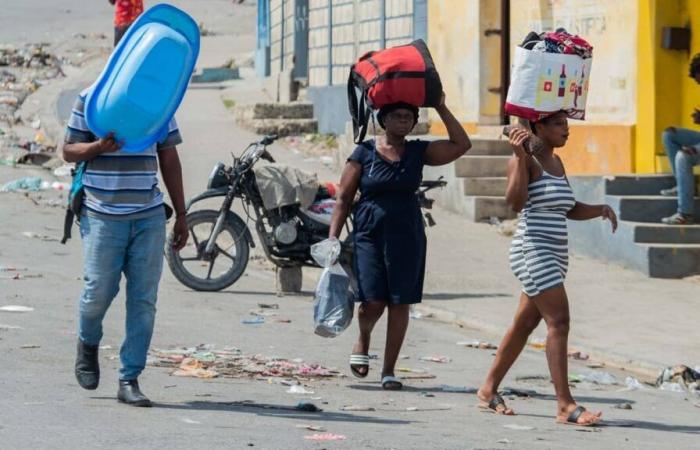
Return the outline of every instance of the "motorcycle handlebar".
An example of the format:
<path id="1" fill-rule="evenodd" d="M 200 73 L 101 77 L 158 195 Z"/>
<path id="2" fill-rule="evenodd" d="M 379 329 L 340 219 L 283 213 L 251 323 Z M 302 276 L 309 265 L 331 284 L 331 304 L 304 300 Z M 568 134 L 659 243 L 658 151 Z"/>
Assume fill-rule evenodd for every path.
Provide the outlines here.
<path id="1" fill-rule="evenodd" d="M 265 145 L 266 146 L 271 144 L 279 138 L 280 137 L 276 134 L 271 134 L 273 135 L 266 135 L 260 142 L 261 145 Z"/>

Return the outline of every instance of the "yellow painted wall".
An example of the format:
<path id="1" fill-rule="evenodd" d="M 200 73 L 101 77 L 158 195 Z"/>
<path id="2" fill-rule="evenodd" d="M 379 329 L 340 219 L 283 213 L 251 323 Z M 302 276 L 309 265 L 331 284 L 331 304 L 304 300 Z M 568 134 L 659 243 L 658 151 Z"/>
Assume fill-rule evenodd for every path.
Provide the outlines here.
<path id="1" fill-rule="evenodd" d="M 594 54 L 587 107 L 586 121 L 570 120 L 571 134 L 568 144 L 560 153 L 570 174 L 611 174 L 632 172 L 634 168 L 634 154 L 637 83 L 637 32 L 638 0 L 511 0 L 511 50 L 520 44 L 529 31 L 549 31 L 561 27 L 588 40 L 594 46 Z"/>
<path id="2" fill-rule="evenodd" d="M 688 76 L 688 65 L 693 55 L 700 52 L 700 33 L 691 33 L 691 52 L 661 49 L 662 28 L 666 26 L 682 27 L 690 24 L 691 30 L 700 30 L 700 2 L 696 0 L 639 0 L 640 15 L 639 28 L 640 45 L 638 50 L 639 68 L 638 108 L 635 159 L 635 171 L 643 173 L 670 172 L 670 167 L 665 157 L 661 140 L 661 134 L 668 126 L 677 126 L 700 130 L 699 126 L 693 123 L 691 114 L 695 108 L 700 108 L 700 86 Z"/>
<path id="3" fill-rule="evenodd" d="M 428 43 L 430 51 L 440 75 L 446 95 L 448 105 L 460 122 L 464 124 L 478 123 L 479 103 L 479 0 L 428 0 Z M 431 132 L 440 133 L 439 117 L 431 110 Z"/>

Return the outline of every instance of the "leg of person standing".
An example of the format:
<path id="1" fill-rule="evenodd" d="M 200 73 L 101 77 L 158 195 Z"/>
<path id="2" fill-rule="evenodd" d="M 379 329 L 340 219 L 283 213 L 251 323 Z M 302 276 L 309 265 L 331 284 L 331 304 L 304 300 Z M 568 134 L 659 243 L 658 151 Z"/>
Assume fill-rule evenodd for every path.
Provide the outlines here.
<path id="1" fill-rule="evenodd" d="M 163 259 L 163 250 L 165 243 L 165 217 L 162 212 L 153 217 L 131 220 L 131 235 L 126 257 L 125 275 L 127 280 L 126 295 L 126 335 L 120 351 L 121 369 L 120 368 L 118 399 L 122 402 L 136 406 L 151 406 L 151 402 L 141 393 L 138 383 L 138 377 L 145 368 L 147 356 L 154 328 L 159 281 L 162 275 Z"/>
<path id="2" fill-rule="evenodd" d="M 91 390 L 98 388 L 100 375 L 98 357 L 98 348 L 103 335 L 102 322 L 108 309 L 118 292 L 121 274 L 124 267 L 129 236 L 128 222 L 109 220 L 83 215 L 80 222 L 80 231 L 83 242 L 84 264 L 84 289 L 79 301 L 78 347 L 75 368 L 75 375 L 81 387 Z"/>
<path id="3" fill-rule="evenodd" d="M 700 163 L 700 156 L 697 149 L 691 147 L 694 153 L 689 149 L 679 151 L 676 155 L 676 160 L 675 164 L 676 170 L 676 176 L 678 191 L 678 212 L 685 218 L 686 222 L 692 223 L 694 216 L 695 177 L 693 172 L 693 168 Z"/>

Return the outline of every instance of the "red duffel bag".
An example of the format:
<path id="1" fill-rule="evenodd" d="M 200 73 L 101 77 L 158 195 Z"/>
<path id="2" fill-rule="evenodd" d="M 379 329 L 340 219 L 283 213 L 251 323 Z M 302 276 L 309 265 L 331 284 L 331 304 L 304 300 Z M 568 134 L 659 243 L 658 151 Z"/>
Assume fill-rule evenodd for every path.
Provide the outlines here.
<path id="1" fill-rule="evenodd" d="M 434 107 L 439 105 L 442 89 L 440 78 L 426 44 L 423 40 L 416 40 L 410 44 L 377 51 L 369 52 L 361 57 L 351 68 L 348 83 L 348 102 L 353 124 L 354 142 L 360 144 L 366 135 L 369 117 L 374 109 L 378 109 L 387 104 L 402 102 L 421 107 Z"/>

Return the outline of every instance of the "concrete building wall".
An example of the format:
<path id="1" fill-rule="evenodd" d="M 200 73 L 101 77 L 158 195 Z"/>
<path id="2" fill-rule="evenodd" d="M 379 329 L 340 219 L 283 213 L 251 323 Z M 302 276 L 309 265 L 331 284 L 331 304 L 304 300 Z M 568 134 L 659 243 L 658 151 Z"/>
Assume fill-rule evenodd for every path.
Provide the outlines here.
<path id="1" fill-rule="evenodd" d="M 315 117 L 319 120 L 319 132 L 340 134 L 344 132 L 346 122 L 350 120 L 348 112 L 346 86 L 350 68 L 358 58 L 369 51 L 408 43 L 414 39 L 414 0 L 309 0 L 309 85 L 307 96 L 314 104 Z"/>
<path id="2" fill-rule="evenodd" d="M 480 98 L 479 92 L 480 86 L 479 12 L 480 0 L 451 1 L 447 0 L 430 0 L 428 4 L 428 42 L 430 51 L 441 77 L 448 104 L 458 120 L 463 124 L 468 131 L 473 131 L 479 120 Z M 437 133 L 445 133 L 444 128 L 435 113 L 430 111 L 431 131 Z"/>

